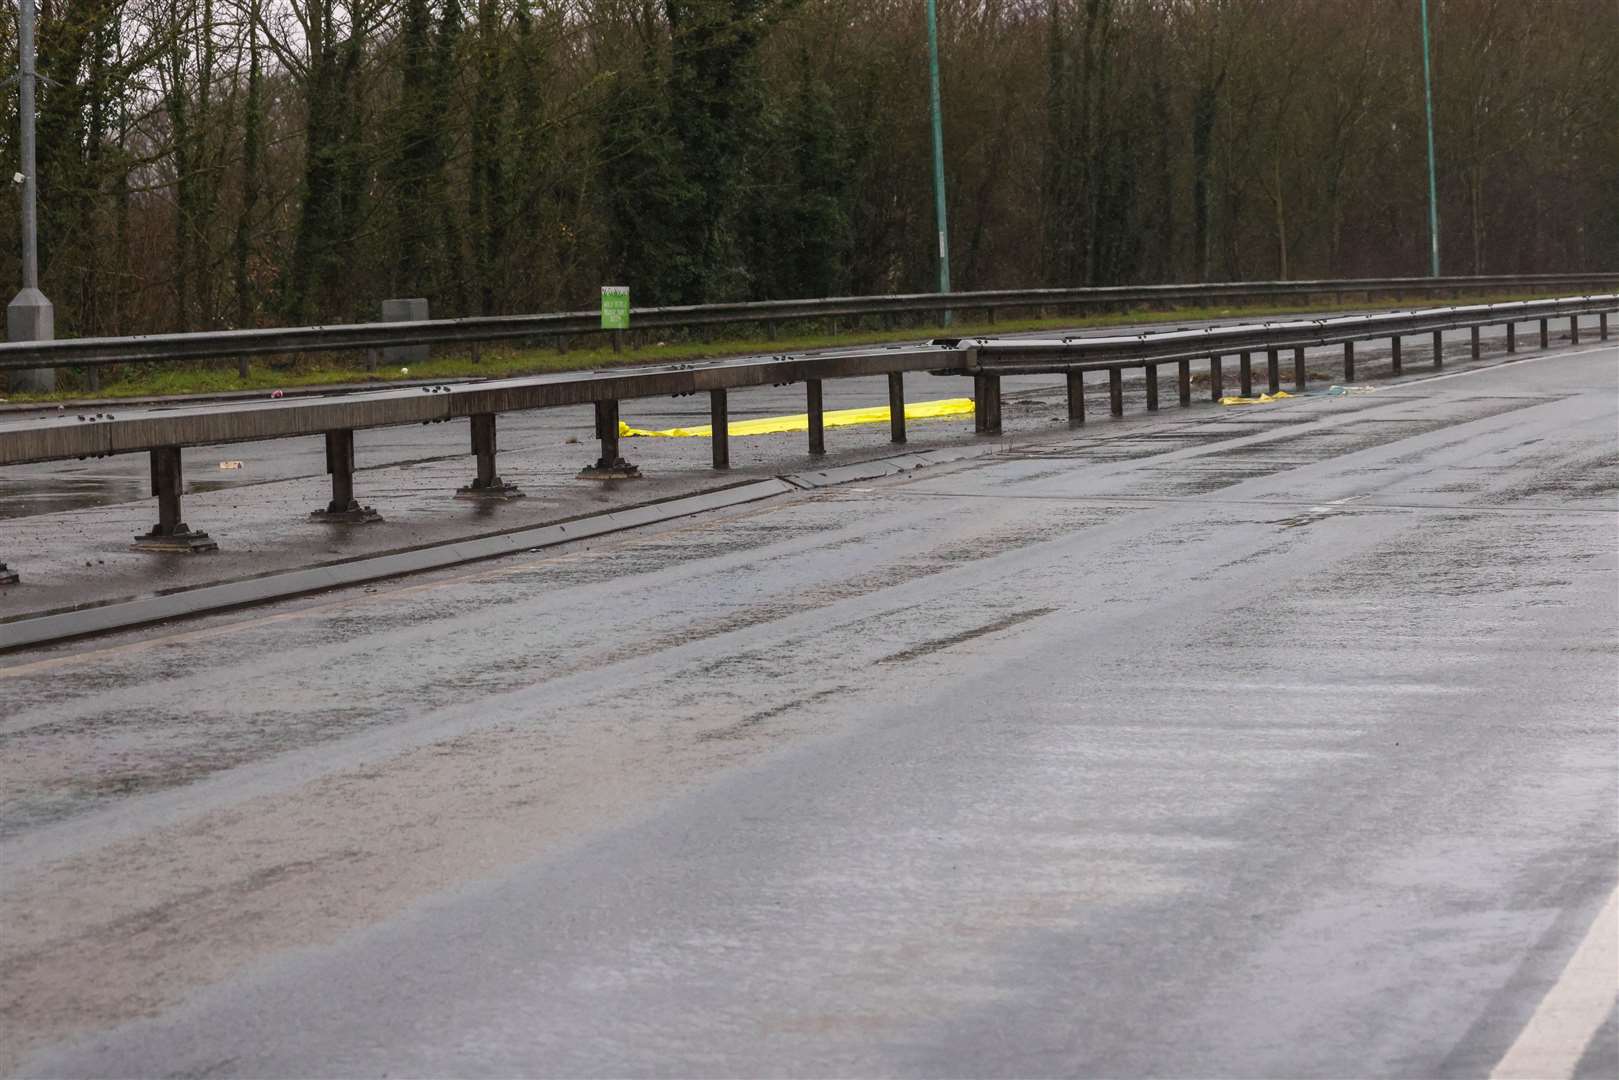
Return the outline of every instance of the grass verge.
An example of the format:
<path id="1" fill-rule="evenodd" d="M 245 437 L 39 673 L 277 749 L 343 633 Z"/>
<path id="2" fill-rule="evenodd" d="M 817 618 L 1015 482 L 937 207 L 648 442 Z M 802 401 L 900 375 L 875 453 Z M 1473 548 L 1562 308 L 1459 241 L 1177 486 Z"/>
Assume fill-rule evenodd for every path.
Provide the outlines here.
<path id="1" fill-rule="evenodd" d="M 852 325 L 839 333 L 809 328 L 773 339 L 747 335 L 710 340 L 651 339 L 658 331 L 633 331 L 621 352 L 593 334 L 590 347 L 560 351 L 554 348 L 487 345 L 476 362 L 468 350 L 445 350 L 424 362 L 368 371 L 355 353 L 316 354 L 252 359 L 245 378 L 239 376 L 235 359 L 135 364 L 102 369 L 103 384 L 92 392 L 86 368 L 59 368 L 57 391 L 50 394 L 13 394 L 0 400 L 12 403 L 67 402 L 86 397 L 135 398 L 198 395 L 343 384 L 387 383 L 402 380 L 488 378 L 711 359 L 918 340 L 947 336 L 975 336 L 1044 330 L 1101 328 L 1106 326 L 1205 322 L 1216 319 L 1363 311 L 1380 305 L 1323 303 L 1310 305 L 1199 307 L 984 321 L 960 321 L 952 325 L 922 324 L 887 329 Z M 1529 298 L 1517 294 L 1447 299 L 1446 304 L 1498 302 Z"/>

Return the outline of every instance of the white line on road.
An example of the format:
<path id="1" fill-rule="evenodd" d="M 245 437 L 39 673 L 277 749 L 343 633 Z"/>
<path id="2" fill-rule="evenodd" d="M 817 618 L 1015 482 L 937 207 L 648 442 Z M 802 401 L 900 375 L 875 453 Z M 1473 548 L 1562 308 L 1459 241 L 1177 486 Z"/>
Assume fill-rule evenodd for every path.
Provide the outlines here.
<path id="1" fill-rule="evenodd" d="M 1619 887 L 1611 894 L 1558 979 L 1491 1075 L 1492 1080 L 1562 1080 L 1572 1076 L 1585 1050 L 1619 997 Z"/>

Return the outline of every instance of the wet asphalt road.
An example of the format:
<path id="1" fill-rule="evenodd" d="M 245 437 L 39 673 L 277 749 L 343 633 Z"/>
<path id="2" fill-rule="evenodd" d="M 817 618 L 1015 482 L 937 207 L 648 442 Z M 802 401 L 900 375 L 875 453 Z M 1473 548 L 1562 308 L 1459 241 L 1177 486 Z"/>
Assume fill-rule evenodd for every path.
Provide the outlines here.
<path id="1" fill-rule="evenodd" d="M 804 494 L 642 535 L 0 660 L 1 1066 L 23 1075 L 914 1075 L 1479 1076 L 1527 1044 L 1562 1075 L 1611 1076 L 1619 1062 L 1612 956 L 1599 947 L 1596 979 L 1575 960 L 1619 876 L 1619 442 L 1619 351 L 1609 346 L 1334 398 L 1056 433 L 996 455 L 898 479 Z M 1536 1006 L 1569 985 L 1602 1007 L 1592 1024 L 1543 1025 Z"/>

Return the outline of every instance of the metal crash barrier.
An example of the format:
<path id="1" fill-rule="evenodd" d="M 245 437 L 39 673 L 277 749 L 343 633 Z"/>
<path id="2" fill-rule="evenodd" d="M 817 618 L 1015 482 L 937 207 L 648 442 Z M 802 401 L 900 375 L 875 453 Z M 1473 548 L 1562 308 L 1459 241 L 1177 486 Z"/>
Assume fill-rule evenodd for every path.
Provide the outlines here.
<path id="1" fill-rule="evenodd" d="M 808 454 L 825 454 L 823 383 L 830 379 L 887 376 L 892 442 L 905 442 L 904 374 L 914 372 L 973 377 L 975 431 L 994 435 L 1001 430 L 1000 379 L 1007 374 L 1055 373 L 1067 376 L 1068 419 L 1075 425 L 1085 421 L 1085 374 L 1106 371 L 1111 415 L 1123 415 L 1122 371 L 1139 367 L 1146 374 L 1147 410 L 1158 409 L 1159 366 L 1176 364 L 1179 404 L 1191 405 L 1192 363 L 1208 362 L 1212 398 L 1223 396 L 1223 358 L 1237 356 L 1241 393 L 1253 389 L 1253 358 L 1263 356 L 1268 389 L 1280 390 L 1282 354 L 1290 354 L 1294 389 L 1306 388 L 1305 349 L 1341 345 L 1344 380 L 1355 378 L 1355 343 L 1389 337 L 1395 375 L 1403 372 L 1403 338 L 1430 336 L 1432 367 L 1443 366 L 1443 334 L 1468 331 L 1471 357 L 1479 357 L 1481 327 L 1506 326 L 1506 352 L 1517 351 L 1517 326 L 1538 325 L 1540 346 L 1549 347 L 1551 322 L 1567 319 L 1571 342 L 1581 341 L 1581 319 L 1594 320 L 1600 340 L 1608 339 L 1609 315 L 1619 310 L 1619 293 L 1314 319 L 1295 319 L 1113 336 L 943 339 L 920 344 L 596 372 L 568 373 L 332 395 L 179 406 L 145 413 L 83 413 L 0 421 L 0 466 L 148 452 L 159 518 L 151 531 L 135 539 L 137 549 L 165 552 L 207 551 L 216 547 L 205 532 L 188 527 L 181 514 L 182 452 L 185 447 L 314 436 L 324 438 L 333 499 L 311 515 L 317 520 L 353 523 L 381 521 L 354 496 L 354 430 L 467 419 L 477 474 L 456 496 L 505 500 L 521 494 L 496 471 L 496 419 L 500 413 L 594 404 L 601 455 L 580 476 L 611 479 L 635 475 L 635 467 L 620 457 L 620 401 L 708 393 L 711 405 L 713 468 L 729 467 L 728 393 L 753 387 L 802 383 L 805 388 Z M 0 563 L 0 585 L 16 579 L 16 571 Z"/>

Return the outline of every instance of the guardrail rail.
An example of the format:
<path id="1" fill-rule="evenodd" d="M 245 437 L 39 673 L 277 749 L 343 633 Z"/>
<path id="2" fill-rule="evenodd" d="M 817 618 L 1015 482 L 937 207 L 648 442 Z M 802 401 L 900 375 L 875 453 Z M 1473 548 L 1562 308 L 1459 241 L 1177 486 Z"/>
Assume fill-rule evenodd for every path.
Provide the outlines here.
<path id="1" fill-rule="evenodd" d="M 1252 393 L 1254 355 L 1264 354 L 1268 390 L 1280 389 L 1282 352 L 1291 351 L 1294 389 L 1306 388 L 1305 349 L 1341 345 L 1345 381 L 1355 378 L 1355 343 L 1385 336 L 1392 341 L 1393 375 L 1403 372 L 1402 338 L 1431 334 L 1433 368 L 1443 366 L 1443 334 L 1467 329 L 1473 358 L 1481 356 L 1480 328 L 1505 325 L 1507 353 L 1518 350 L 1517 327 L 1538 323 L 1540 348 L 1549 348 L 1551 320 L 1567 319 L 1572 342 L 1581 340 L 1581 319 L 1595 317 L 1599 339 L 1608 340 L 1610 313 L 1619 312 L 1619 293 L 1564 298 L 1088 337 L 939 339 L 931 343 L 620 370 L 569 373 L 311 397 L 193 405 L 127 415 L 82 413 L 0 421 L 0 466 L 145 451 L 150 455 L 153 496 L 158 500 L 158 522 L 133 545 L 142 551 L 203 552 L 216 546 L 206 533 L 185 525 L 181 513 L 183 447 L 320 435 L 325 441 L 333 498 L 311 516 L 317 521 L 357 523 L 380 519 L 354 497 L 354 431 L 365 428 L 468 419 L 476 473 L 457 494 L 461 498 L 503 500 L 520 494 L 496 470 L 496 419 L 507 412 L 593 403 L 601 457 L 580 476 L 604 480 L 636 474 L 619 453 L 619 404 L 624 400 L 708 392 L 713 425 L 712 464 L 720 471 L 729 467 L 728 392 L 753 386 L 805 384 L 809 455 L 825 454 L 822 385 L 828 379 L 887 376 L 893 443 L 905 442 L 904 377 L 907 371 L 972 377 L 975 381 L 975 432 L 996 435 L 1001 429 L 1000 378 L 1011 373 L 1057 373 L 1066 375 L 1069 423 L 1085 422 L 1085 374 L 1107 371 L 1111 415 L 1123 416 L 1122 371 L 1141 367 L 1146 377 L 1146 409 L 1159 408 L 1159 366 L 1176 364 L 1179 404 L 1191 405 L 1191 364 L 1208 361 L 1212 398 L 1224 396 L 1223 357 L 1238 356 L 1240 391 Z M 0 582 L 17 578 L 0 563 Z"/>
<path id="2" fill-rule="evenodd" d="M 979 291 L 635 308 L 631 314 L 634 329 L 669 329 L 731 324 L 763 324 L 773 339 L 777 323 L 803 320 L 983 310 L 992 322 L 998 312 L 1016 308 L 1059 310 L 1115 308 L 1256 299 L 1366 296 L 1436 295 L 1497 290 L 1528 292 L 1619 288 L 1619 273 L 1504 275 L 1428 278 L 1403 277 Z M 490 342 L 553 337 L 563 346 L 569 336 L 607 333 L 617 346 L 624 331 L 602 330 L 599 312 L 575 312 L 198 332 L 0 343 L 0 371 L 75 366 L 93 369 L 114 364 L 233 358 L 243 365 L 250 355 L 309 353 Z"/>

